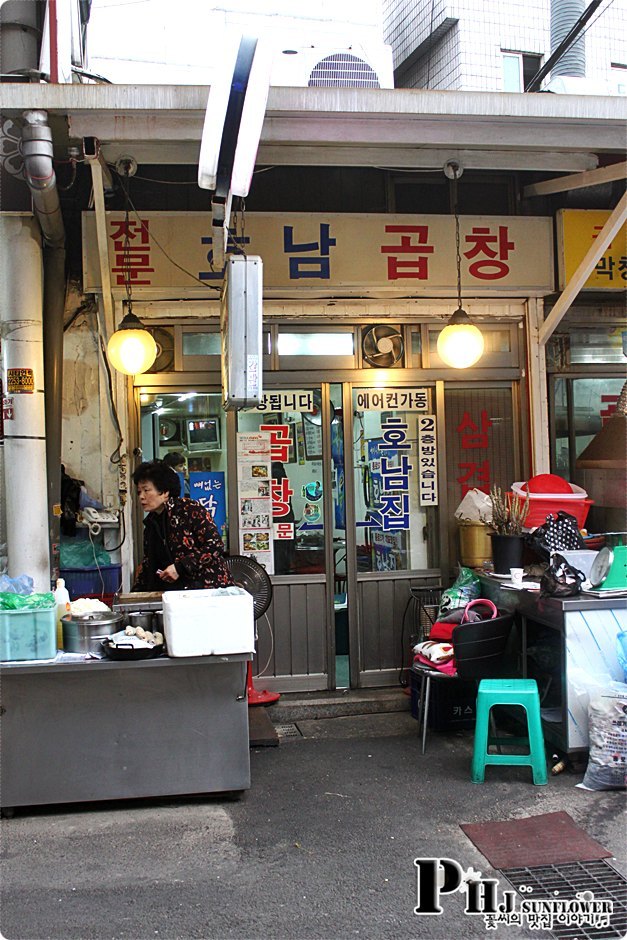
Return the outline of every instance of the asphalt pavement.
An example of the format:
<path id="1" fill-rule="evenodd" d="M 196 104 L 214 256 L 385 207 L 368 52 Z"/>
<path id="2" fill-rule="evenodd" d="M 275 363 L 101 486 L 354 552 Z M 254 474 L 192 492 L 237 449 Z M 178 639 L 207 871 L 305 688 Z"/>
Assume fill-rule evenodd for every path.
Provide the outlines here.
<path id="1" fill-rule="evenodd" d="M 440 916 L 416 916 L 417 880 L 414 858 L 445 857 L 501 880 L 499 889 L 508 887 L 461 830 L 459 823 L 502 820 L 566 810 L 580 827 L 616 855 L 618 867 L 625 872 L 624 793 L 577 790 L 581 775 L 566 773 L 550 778 L 548 786 L 533 786 L 528 768 L 488 768 L 485 784 L 473 785 L 468 778 L 473 733 L 430 733 L 425 756 L 421 755 L 415 722 L 407 712 L 301 721 L 298 736 L 283 738 L 279 747 L 252 749 L 252 788 L 238 801 L 199 797 L 25 809 L 2 821 L 2 900 L 0 930 L 10 940 L 70 940 L 212 938 L 311 940 L 318 938 L 374 938 L 382 940 L 495 936 L 480 916 L 466 915 L 462 892 L 445 895 Z M 497 929 L 496 936 L 551 938 L 547 931 L 508 926 Z"/>

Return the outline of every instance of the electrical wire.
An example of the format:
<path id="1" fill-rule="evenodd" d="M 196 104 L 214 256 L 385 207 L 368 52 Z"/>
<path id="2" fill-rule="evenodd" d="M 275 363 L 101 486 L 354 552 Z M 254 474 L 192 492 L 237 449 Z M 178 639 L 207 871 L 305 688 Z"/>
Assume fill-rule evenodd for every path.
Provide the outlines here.
<path id="1" fill-rule="evenodd" d="M 110 462 L 117 465 L 122 461 L 121 448 L 124 440 L 114 399 L 113 391 L 112 376 L 106 353 L 105 345 L 102 335 L 99 330 L 98 336 L 100 348 L 107 376 L 107 382 L 111 409 L 113 415 L 115 427 L 118 435 L 118 442 L 116 447 L 109 457 Z"/>
<path id="2" fill-rule="evenodd" d="M 433 40 L 433 29 L 435 5 L 435 0 L 432 0 L 430 17 L 429 36 L 428 58 L 427 65 L 427 78 L 425 88 L 429 90 L 430 84 L 431 72 L 431 68 L 433 48 L 435 44 Z"/>
<path id="3" fill-rule="evenodd" d="M 148 232 L 145 222 L 141 218 L 129 195 L 128 201 L 134 214 L 142 229 L 157 246 L 165 257 L 176 267 L 184 273 L 202 285 L 205 289 L 220 292 L 222 288 L 216 285 L 208 284 L 186 269 L 173 259 L 163 247 L 152 232 Z"/>
<path id="4" fill-rule="evenodd" d="M 267 613 L 264 613 L 264 618 L 268 625 L 270 635 L 271 645 L 270 653 L 266 662 L 263 668 L 256 674 L 255 678 L 262 677 L 269 665 L 273 655 L 274 645 L 274 639 L 272 627 L 268 618 Z"/>

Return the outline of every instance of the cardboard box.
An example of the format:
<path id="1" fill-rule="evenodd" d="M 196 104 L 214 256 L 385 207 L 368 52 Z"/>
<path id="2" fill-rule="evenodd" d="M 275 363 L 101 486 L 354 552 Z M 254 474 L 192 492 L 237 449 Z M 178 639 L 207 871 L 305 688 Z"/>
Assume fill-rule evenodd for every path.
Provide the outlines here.
<path id="1" fill-rule="evenodd" d="M 168 654 L 172 657 L 186 657 L 208 655 L 222 655 L 254 652 L 255 635 L 253 597 L 240 587 L 234 587 L 184 591 L 167 591 L 163 593 L 164 630 Z"/>

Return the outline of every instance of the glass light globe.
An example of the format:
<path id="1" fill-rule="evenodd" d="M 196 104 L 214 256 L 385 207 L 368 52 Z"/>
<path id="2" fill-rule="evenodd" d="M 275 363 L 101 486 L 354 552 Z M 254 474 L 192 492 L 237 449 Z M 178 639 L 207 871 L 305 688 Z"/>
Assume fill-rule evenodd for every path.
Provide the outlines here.
<path id="1" fill-rule="evenodd" d="M 462 369 L 472 366 L 479 360 L 484 350 L 484 339 L 479 329 L 472 324 L 466 313 L 462 310 L 458 310 L 453 315 L 450 322 L 440 333 L 437 340 L 437 353 L 441 360 L 447 365 L 453 368 Z"/>
<path id="2" fill-rule="evenodd" d="M 116 370 L 128 375 L 141 374 L 151 367 L 157 357 L 157 346 L 153 337 L 147 330 L 143 328 L 140 320 L 132 314 L 128 314 L 123 320 L 118 329 L 112 335 L 107 346 L 107 355 L 110 363 Z"/>

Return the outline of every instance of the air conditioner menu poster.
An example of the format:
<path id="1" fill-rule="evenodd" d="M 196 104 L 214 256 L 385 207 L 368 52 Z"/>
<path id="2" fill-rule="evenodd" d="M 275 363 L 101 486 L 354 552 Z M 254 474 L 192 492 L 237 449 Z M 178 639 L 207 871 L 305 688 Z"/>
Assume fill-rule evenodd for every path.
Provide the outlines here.
<path id="1" fill-rule="evenodd" d="M 240 545 L 240 553 L 249 556 L 264 566 L 269 574 L 274 574 L 272 515 L 271 479 L 272 470 L 270 433 L 265 431 L 237 433 L 238 474 L 238 494 Z"/>

